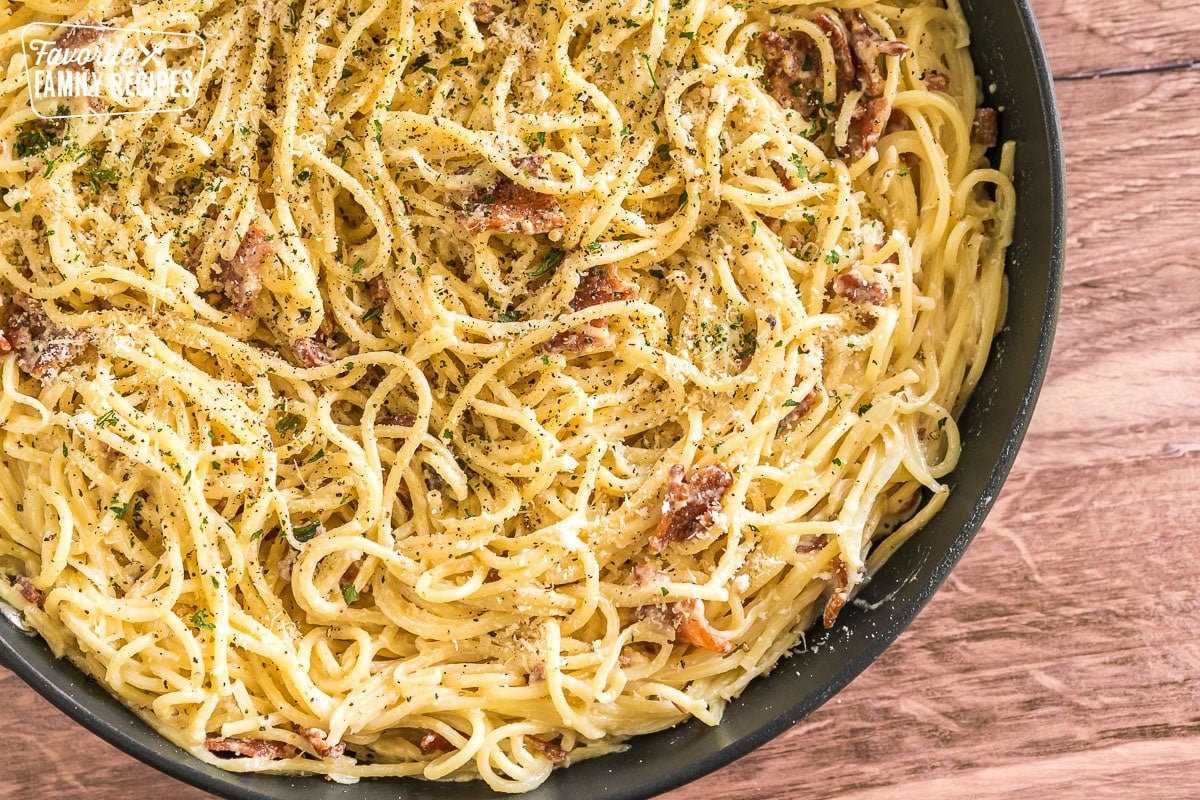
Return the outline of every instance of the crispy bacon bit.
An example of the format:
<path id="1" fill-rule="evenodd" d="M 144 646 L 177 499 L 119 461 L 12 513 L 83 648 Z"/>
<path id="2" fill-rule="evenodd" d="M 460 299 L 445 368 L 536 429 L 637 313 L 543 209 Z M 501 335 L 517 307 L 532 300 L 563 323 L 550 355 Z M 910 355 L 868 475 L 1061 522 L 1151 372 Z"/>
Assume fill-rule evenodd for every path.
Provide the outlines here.
<path id="1" fill-rule="evenodd" d="M 210 752 L 230 754 L 238 757 L 277 760 L 294 757 L 299 754 L 298 748 L 286 743 L 270 740 L 229 738 L 221 737 L 206 739 L 205 746 Z"/>
<path id="2" fill-rule="evenodd" d="M 581 275 L 578 286 L 570 304 L 575 311 L 601 304 L 616 301 L 627 301 L 637 299 L 638 289 L 622 281 L 612 270 L 609 265 L 591 268 Z M 603 327 L 606 323 L 595 319 L 592 323 L 594 327 Z"/>
<path id="3" fill-rule="evenodd" d="M 833 281 L 833 287 L 836 294 L 848 302 L 856 305 L 875 304 L 883 304 L 890 296 L 890 290 L 885 284 L 879 281 L 868 281 L 856 272 L 851 271 L 839 274 Z"/>
<path id="4" fill-rule="evenodd" d="M 888 132 L 910 129 L 911 125 L 909 118 L 903 111 L 894 110 L 891 115 L 887 129 Z"/>
<path id="5" fill-rule="evenodd" d="M 329 344 L 333 343 L 333 338 L 335 326 L 333 315 L 327 312 L 322 312 L 322 315 L 318 330 L 318 334 L 322 342 Z"/>
<path id="6" fill-rule="evenodd" d="M 822 618 L 824 627 L 828 629 L 832 627 L 838 615 L 848 599 L 849 578 L 845 563 L 839 554 L 833 560 L 833 565 L 835 584 L 833 593 L 827 603 Z"/>
<path id="7" fill-rule="evenodd" d="M 531 749 L 538 752 L 551 762 L 555 764 L 563 763 L 567 759 L 568 753 L 559 745 L 531 735 L 523 735 L 524 744 Z"/>
<path id="8" fill-rule="evenodd" d="M 711 627 L 705 615 L 703 601 L 695 597 L 665 603 L 642 606 L 637 611 L 637 616 L 642 619 L 649 619 L 659 625 L 672 631 L 672 641 L 680 640 L 719 653 L 728 653 L 733 647 L 733 642 Z M 668 578 L 667 573 L 644 564 L 638 564 L 633 567 L 632 576 L 634 583 L 640 586 L 654 586 L 664 583 Z"/>
<path id="9" fill-rule="evenodd" d="M 303 337 L 292 341 L 291 346 L 292 353 L 301 364 L 307 367 L 316 367 L 323 366 L 333 363 L 335 357 L 325 345 L 316 337 Z"/>
<path id="10" fill-rule="evenodd" d="M 865 98 L 855 111 L 846 144 L 841 151 L 843 155 L 856 159 L 861 157 L 875 148 L 888 126 L 892 112 L 891 102 L 885 96 L 876 98 Z"/>
<path id="11" fill-rule="evenodd" d="M 846 27 L 842 20 L 835 16 L 826 12 L 820 12 L 813 16 L 813 21 L 827 36 L 833 49 L 835 62 L 837 69 L 837 101 L 840 105 L 853 86 L 853 82 L 857 73 L 856 66 L 849 41 Z"/>
<path id="12" fill-rule="evenodd" d="M 426 484 L 430 490 L 437 491 L 444 491 L 447 485 L 443 477 L 427 463 L 422 465 L 422 469 Z"/>
<path id="13" fill-rule="evenodd" d="M 626 283 L 617 276 L 608 265 L 593 268 L 581 274 L 578 285 L 569 306 L 575 311 L 609 302 L 634 300 L 639 296 L 637 287 Z M 549 352 L 584 352 L 600 345 L 606 340 L 604 335 L 584 328 L 569 330 L 558 334 L 543 344 L 543 349 Z M 609 317 L 602 317 L 591 321 L 590 326 L 602 330 L 606 335 Z"/>
<path id="14" fill-rule="evenodd" d="M 316 753 L 324 758 L 336 759 L 344 754 L 346 747 L 344 741 L 333 745 L 328 744 L 328 733 L 318 728 L 302 728 L 299 732 L 308 739 Z"/>
<path id="15" fill-rule="evenodd" d="M 13 578 L 12 582 L 17 588 L 22 597 L 28 602 L 33 605 L 40 606 L 44 598 L 42 592 L 36 588 L 32 580 L 28 577 L 19 575 Z"/>
<path id="16" fill-rule="evenodd" d="M 352 585 L 357 578 L 361 571 L 361 561 L 354 561 L 346 568 L 339 580 L 339 585 L 342 587 Z"/>
<path id="17" fill-rule="evenodd" d="M 733 649 L 733 642 L 711 627 L 705 615 L 703 601 L 697 598 L 691 598 L 670 603 L 676 619 L 675 629 L 677 637 L 696 646 L 724 654 Z"/>
<path id="18" fill-rule="evenodd" d="M 862 89 L 868 97 L 879 97 L 884 93 L 885 81 L 878 64 L 878 59 L 883 56 L 901 56 L 910 52 L 911 48 L 904 42 L 886 39 L 878 30 L 873 27 L 859 11 L 855 10 L 844 13 L 850 32 L 850 40 L 855 56 L 858 80 Z"/>
<path id="19" fill-rule="evenodd" d="M 6 303 L 4 294 L 0 291 L 0 353 L 5 353 L 11 350 L 12 346 L 5 335 L 3 323 L 5 312 L 5 307 Z"/>
<path id="20" fill-rule="evenodd" d="M 948 92 L 950 85 L 949 77 L 936 71 L 927 71 L 924 76 L 924 82 L 927 90 L 933 92 Z"/>
<path id="21" fill-rule="evenodd" d="M 219 258 L 220 278 L 223 282 L 226 296 L 234 305 L 238 315 L 244 317 L 250 316 L 255 302 L 261 292 L 263 285 L 261 271 L 275 254 L 275 249 L 264 230 L 256 224 L 251 224 L 243 237 L 232 259 Z"/>
<path id="22" fill-rule="evenodd" d="M 802 34 L 794 34 L 786 37 L 773 30 L 762 32 L 760 42 L 765 62 L 764 76 L 770 88 L 770 93 L 783 108 L 811 113 L 816 106 L 815 97 L 819 96 L 822 79 L 819 55 L 809 43 L 810 39 Z M 806 62 L 810 69 L 805 71 Z"/>
<path id="23" fill-rule="evenodd" d="M 440 734 L 423 728 L 423 732 L 418 745 L 420 750 L 423 755 L 430 755 L 435 753 L 451 751 L 455 749 L 451 742 Z"/>
<path id="24" fill-rule="evenodd" d="M 792 172 L 773 160 L 770 167 L 785 190 L 790 191 L 796 189 L 798 185 L 793 178 Z"/>
<path id="25" fill-rule="evenodd" d="M 494 582 L 499 580 L 500 576 L 498 569 L 494 568 L 488 568 L 484 581 L 486 583 Z"/>
<path id="26" fill-rule="evenodd" d="M 477 24 L 486 25 L 493 21 L 497 15 L 496 10 L 488 3 L 477 0 L 469 5 L 473 16 Z"/>
<path id="27" fill-rule="evenodd" d="M 277 574 L 284 583 L 290 583 L 297 554 L 297 551 L 293 547 L 288 547 L 284 555 L 278 562 L 276 566 Z"/>
<path id="28" fill-rule="evenodd" d="M 545 680 L 545 664 L 540 662 L 533 666 L 528 674 L 527 683 L 530 684 L 543 681 Z"/>
<path id="29" fill-rule="evenodd" d="M 886 39 L 859 11 L 849 11 L 839 18 L 827 12 L 817 12 L 812 20 L 826 36 L 833 50 L 836 67 L 837 102 L 840 107 L 856 84 L 863 94 L 861 105 L 854 109 L 851 128 L 841 152 L 843 156 L 860 157 L 876 146 L 891 117 L 891 104 L 883 97 L 886 83 L 878 62 L 881 56 L 902 56 L 912 49 L 904 42 Z M 759 39 L 766 65 L 764 73 L 773 97 L 784 107 L 810 115 L 821 111 L 821 99 L 824 83 L 824 67 L 816 44 L 807 34 L 797 33 L 785 36 L 775 31 L 765 31 Z"/>
<path id="30" fill-rule="evenodd" d="M 589 332 L 585 329 L 578 329 L 561 332 L 543 344 L 543 349 L 548 352 L 562 353 L 560 352 L 577 353 L 587 352 L 602 346 L 607 340 L 600 336 Z"/>
<path id="31" fill-rule="evenodd" d="M 760 41 L 766 66 L 764 72 L 773 96 L 782 107 L 810 114 L 820 109 L 824 88 L 824 68 L 820 52 L 815 42 L 807 34 L 796 32 L 785 37 L 776 31 L 770 30 L 762 34 Z M 841 19 L 827 12 L 818 12 L 812 20 L 826 36 L 833 50 L 836 72 L 837 102 L 841 103 L 852 88 L 856 73 L 856 67 L 849 43 L 847 30 Z"/>
<path id="32" fill-rule="evenodd" d="M 458 221 L 470 234 L 490 230 L 511 234 L 522 233 L 528 235 L 544 233 L 561 228 L 567 221 L 556 198 L 535 191 L 516 183 L 506 176 L 501 176 L 492 189 L 477 194 L 466 202 L 464 213 L 459 215 Z M 540 177 L 546 156 L 536 155 L 517 160 L 514 165 L 534 177 Z"/>
<path id="33" fill-rule="evenodd" d="M 41 302 L 23 293 L 18 293 L 13 299 L 14 307 L 3 327 L 3 337 L 8 349 L 19 351 L 18 365 L 28 374 L 46 383 L 54 380 L 63 368 L 75 360 L 84 348 L 86 340 L 82 332 L 58 326 L 51 322 L 45 313 Z"/>
<path id="34" fill-rule="evenodd" d="M 999 137 L 999 123 L 997 110 L 992 108 L 980 108 L 975 111 L 972 128 L 971 137 L 972 143 L 984 146 L 986 148 L 991 148 L 997 145 Z"/>
<path id="35" fill-rule="evenodd" d="M 650 540 L 649 547 L 650 553 L 659 553 L 670 543 L 690 539 L 702 533 L 713 525 L 721 511 L 721 501 L 733 481 L 732 474 L 719 465 L 711 465 L 694 471 L 685 477 L 685 467 L 677 464 L 670 468 L 667 489 L 667 496 L 663 503 L 662 516 Z"/>
<path id="36" fill-rule="evenodd" d="M 382 306 L 391 298 L 390 292 L 386 278 L 382 275 L 377 275 L 368 282 L 368 289 L 369 295 L 375 305 Z"/>
<path id="37" fill-rule="evenodd" d="M 853 113 L 853 122 L 845 146 L 841 148 L 841 155 L 857 159 L 874 149 L 888 125 L 892 112 L 891 102 L 884 96 L 885 80 L 878 64 L 879 58 L 885 56 L 901 56 L 910 52 L 911 48 L 904 42 L 886 39 L 880 32 L 870 25 L 862 14 L 856 10 L 845 14 L 850 33 L 850 40 L 855 56 L 857 80 L 864 94 L 862 103 Z"/>
<path id="38" fill-rule="evenodd" d="M 806 538 L 796 545 L 796 553 L 801 554 L 808 554 L 820 551 L 828 545 L 829 537 L 825 533 L 814 537 Z"/>
<path id="39" fill-rule="evenodd" d="M 788 413 L 780 422 L 780 428 L 786 428 L 792 426 L 809 414 L 820 398 L 820 390 L 814 389 L 800 401 Z"/>
<path id="40" fill-rule="evenodd" d="M 411 428 L 416 424 L 416 415 L 411 413 L 403 413 L 398 415 L 387 415 L 376 418 L 376 426 L 393 426 Z"/>

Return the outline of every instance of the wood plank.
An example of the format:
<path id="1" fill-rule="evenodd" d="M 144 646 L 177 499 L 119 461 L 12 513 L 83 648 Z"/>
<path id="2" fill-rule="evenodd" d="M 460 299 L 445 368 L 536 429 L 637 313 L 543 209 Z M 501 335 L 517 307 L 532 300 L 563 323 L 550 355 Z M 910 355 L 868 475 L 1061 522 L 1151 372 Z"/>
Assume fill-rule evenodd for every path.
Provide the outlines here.
<path id="1" fill-rule="evenodd" d="M 0 797 L 28 800 L 49 800 L 53 798 L 127 798 L 131 800 L 148 800 L 169 797 L 173 800 L 202 800 L 213 796 L 181 783 L 128 756 L 79 726 L 38 695 L 9 670 L 0 667 L 0 696 L 5 700 L 0 712 L 0 740 L 6 743 L 6 757 L 0 760 Z"/>
<path id="2" fill-rule="evenodd" d="M 1200 186 L 1200 145 L 1200 72 L 1131 76 L 1092 82 L 1058 84 L 1065 108 L 1091 108 L 1093 113 L 1068 115 L 1064 122 L 1069 182 L 1068 258 L 1062 307 L 1048 387 L 1039 404 L 1037 434 L 1022 452 L 1032 466 L 1158 455 L 1166 457 L 1200 449 L 1200 417 L 1195 400 L 1200 396 L 1200 374 L 1193 365 L 1200 350 L 1200 294 L 1189 287 L 1200 285 L 1200 266 L 1195 257 L 1196 186 Z M 1088 425 L 1079 425 L 1079 409 L 1086 409 Z M 1154 119 L 1172 120 L 1170 125 L 1145 124 Z"/>
<path id="3" fill-rule="evenodd" d="M 1200 58 L 1200 5 L 1190 0 L 1048 0 L 1032 0 L 1031 5 L 1037 17 L 1055 77 L 1088 74 L 1104 70 L 1123 70 L 1192 62 Z"/>
<path id="4" fill-rule="evenodd" d="M 1178 72 L 1060 83 L 1070 178 L 1069 262 L 1055 356 L 1033 427 L 1007 488 L 975 545 L 910 631 L 846 691 L 779 739 L 718 773 L 665 796 L 673 800 L 820 797 L 846 800 L 1056 797 L 1062 800 L 1200 797 L 1200 600 L 1194 596 L 1200 529 L 1200 369 L 1200 269 L 1194 257 L 1200 146 L 1200 72 Z M 145 767 L 78 728 L 5 671 L 0 670 L 0 733 L 12 754 L 0 767 L 0 797 L 208 798 Z M 1115 0 L 1035 0 L 1057 72 L 1125 68 L 1200 56 L 1200 10 L 1179 0 L 1126 3 Z"/>

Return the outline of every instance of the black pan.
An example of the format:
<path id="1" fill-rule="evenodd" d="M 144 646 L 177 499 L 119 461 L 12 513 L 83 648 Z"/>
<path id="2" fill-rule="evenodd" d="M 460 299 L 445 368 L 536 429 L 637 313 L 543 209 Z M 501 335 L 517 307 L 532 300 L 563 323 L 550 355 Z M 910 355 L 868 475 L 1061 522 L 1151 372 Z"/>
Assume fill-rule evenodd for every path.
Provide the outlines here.
<path id="1" fill-rule="evenodd" d="M 713 728 L 693 720 L 664 732 L 638 737 L 630 750 L 555 771 L 542 787 L 525 796 L 529 800 L 631 800 L 650 797 L 710 773 L 775 737 L 820 706 L 867 667 L 906 628 L 944 580 L 982 524 L 1009 471 L 1028 425 L 1047 365 L 1059 299 L 1065 236 L 1065 185 L 1060 132 L 1050 76 L 1034 19 L 1026 0 L 962 0 L 973 31 L 975 65 L 991 90 L 990 102 L 1001 108 L 1001 139 L 1017 141 L 1016 181 L 1019 199 L 1014 243 L 1008 254 L 1009 298 L 1006 324 L 995 345 L 991 362 L 961 420 L 964 457 L 949 481 L 953 488 L 948 504 L 920 534 L 897 552 L 859 596 L 866 602 L 847 605 L 832 632 L 819 634 L 808 651 L 787 657 L 771 674 L 756 681 L 729 707 L 720 726 Z M 462 800 L 500 796 L 479 783 L 438 784 L 413 780 L 367 780 L 350 787 L 315 778 L 231 774 L 204 764 L 167 742 L 72 665 L 54 659 L 44 643 L 0 622 L 0 660 L 58 708 L 113 745 L 172 776 L 220 796 L 240 800 Z"/>

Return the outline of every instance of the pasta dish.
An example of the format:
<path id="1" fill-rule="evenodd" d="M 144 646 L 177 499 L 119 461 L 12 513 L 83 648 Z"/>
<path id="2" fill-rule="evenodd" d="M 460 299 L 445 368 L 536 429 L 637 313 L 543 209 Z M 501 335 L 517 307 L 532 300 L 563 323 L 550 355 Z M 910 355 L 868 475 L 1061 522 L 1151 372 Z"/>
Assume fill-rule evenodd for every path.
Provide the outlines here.
<path id="1" fill-rule="evenodd" d="M 690 717 L 716 725 L 726 704 L 819 626 L 829 627 L 870 574 L 942 507 L 961 447 L 955 420 L 980 376 L 1005 308 L 1004 260 L 1014 221 L 1013 145 L 998 142 L 998 112 L 985 106 L 958 0 L 811 3 L 710 0 L 156 0 L 30 0 L 0 3 L 0 588 L 9 622 L 42 637 L 178 746 L 227 770 L 319 774 L 344 783 L 378 775 L 482 781 L 501 792 L 529 791 L 559 766 L 611 752 Z M 114 70 L 192 59 L 186 69 L 118 82 L 125 99 L 112 96 Z"/>

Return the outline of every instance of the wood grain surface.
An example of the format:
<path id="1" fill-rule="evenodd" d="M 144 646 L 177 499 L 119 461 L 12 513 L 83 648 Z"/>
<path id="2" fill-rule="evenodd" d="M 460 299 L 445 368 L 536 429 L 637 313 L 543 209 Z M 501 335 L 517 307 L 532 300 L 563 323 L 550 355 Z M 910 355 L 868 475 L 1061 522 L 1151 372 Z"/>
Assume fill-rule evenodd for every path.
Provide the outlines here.
<path id="1" fill-rule="evenodd" d="M 785 735 L 717 773 L 665 796 L 671 800 L 824 798 L 850 800 L 1054 797 L 1063 800 L 1200 798 L 1200 499 L 1200 234 L 1200 68 L 1200 5 L 1192 0 L 1033 0 L 1048 48 L 1063 114 L 1069 181 L 1069 245 L 1063 306 L 1050 371 L 1028 438 L 999 502 L 961 564 L 908 632 L 852 685 Z M 160 775 L 78 728 L 7 671 L 0 669 L 0 738 L 8 751 L 0 766 L 0 798 L 97 798 L 199 800 L 210 796 Z"/>

